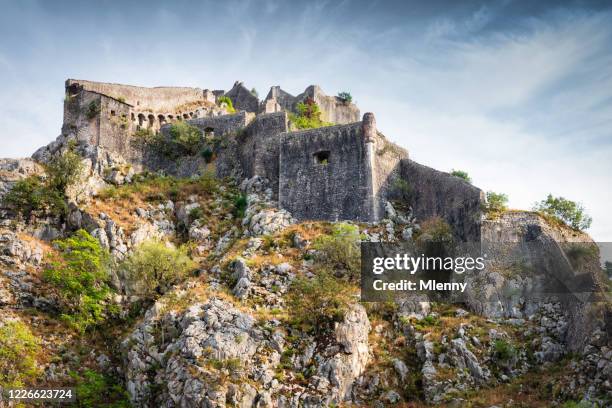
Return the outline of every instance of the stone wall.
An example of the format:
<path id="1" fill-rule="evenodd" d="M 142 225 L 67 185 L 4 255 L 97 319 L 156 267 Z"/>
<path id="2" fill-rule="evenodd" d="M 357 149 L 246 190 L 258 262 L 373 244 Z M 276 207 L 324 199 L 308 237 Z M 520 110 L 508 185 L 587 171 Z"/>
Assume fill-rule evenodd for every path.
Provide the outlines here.
<path id="1" fill-rule="evenodd" d="M 224 95 L 228 97 L 232 100 L 233 105 L 236 110 L 242 110 L 255 113 L 259 112 L 259 99 L 250 92 L 241 82 L 237 81 L 234 85 L 232 89 Z"/>
<path id="2" fill-rule="evenodd" d="M 347 103 L 336 97 L 326 95 L 318 85 L 311 85 L 301 94 L 296 97 L 296 103 L 305 101 L 308 98 L 312 98 L 321 110 L 321 119 L 324 121 L 339 124 L 346 124 L 361 121 L 360 112 L 356 105 L 352 103 Z"/>
<path id="3" fill-rule="evenodd" d="M 244 175 L 249 178 L 255 175 L 259 175 L 268 179 L 276 198 L 278 194 L 279 184 L 279 161 L 281 138 L 281 134 L 288 131 L 288 124 L 286 112 L 277 112 L 279 113 L 262 114 L 258 115 L 239 139 L 240 149 L 240 159 L 242 166 Z"/>
<path id="4" fill-rule="evenodd" d="M 130 105 L 104 95 L 90 91 L 82 90 L 77 93 L 66 97 L 64 104 L 64 120 L 62 133 L 66 135 L 75 134 L 77 141 L 81 144 L 94 147 L 100 147 L 127 157 L 131 154 L 131 150 L 129 141 L 132 128 L 130 117 Z"/>
<path id="5" fill-rule="evenodd" d="M 400 169 L 401 178 L 409 184 L 411 191 L 409 202 L 418 221 L 421 222 L 429 218 L 437 216 L 442 218 L 450 224 L 456 237 L 462 241 L 476 242 L 480 241 L 481 210 L 484 199 L 484 194 L 480 189 L 459 178 L 417 163 L 409 159 L 402 159 Z"/>
<path id="6" fill-rule="evenodd" d="M 103 94 L 125 102 L 133 106 L 137 110 L 145 111 L 150 110 L 157 112 L 172 111 L 178 106 L 196 102 L 208 102 L 203 89 L 186 87 L 152 87 L 154 88 L 91 81 L 74 79 L 68 79 L 66 82 L 67 89 L 74 85 L 78 85 L 87 90 Z"/>
<path id="7" fill-rule="evenodd" d="M 272 86 L 269 91 L 264 102 L 264 112 L 269 113 L 268 107 L 276 109 L 275 105 L 278 105 L 278 109 L 281 109 L 285 111 L 290 112 L 294 110 L 296 102 L 296 97 L 281 89 L 280 86 Z M 273 110 L 274 113 L 278 110 Z"/>
<path id="8" fill-rule="evenodd" d="M 214 104 L 215 95 L 210 91 L 197 88 L 165 87 L 150 88 L 70 79 L 66 81 L 66 96 L 77 96 L 82 90 L 103 95 L 120 102 L 127 104 L 131 109 L 128 117 L 132 124 L 133 130 L 146 129 L 157 131 L 165 124 L 178 120 L 184 120 L 221 114 L 226 113 Z"/>
<path id="9" fill-rule="evenodd" d="M 352 220 L 370 221 L 372 216 L 371 173 L 366 161 L 367 147 L 363 135 L 362 122 L 352 124 L 327 127 L 296 132 L 283 133 L 281 137 L 280 156 L 279 203 L 281 208 L 288 209 L 296 219 Z"/>
<path id="10" fill-rule="evenodd" d="M 198 128 L 207 134 L 207 136 L 223 136 L 231 134 L 237 134 L 240 130 L 244 128 L 254 119 L 255 115 L 244 111 L 234 114 L 192 119 L 186 122 Z"/>
<path id="11" fill-rule="evenodd" d="M 217 173 L 219 177 L 234 177 L 239 180 L 257 175 L 267 178 L 270 182 L 276 198 L 278 194 L 279 162 L 280 135 L 288 130 L 286 112 L 277 112 L 279 113 L 263 114 L 257 115 L 244 130 L 224 140 L 223 146 L 218 153 L 216 164 Z"/>
<path id="12" fill-rule="evenodd" d="M 296 97 L 281 89 L 280 86 L 273 86 L 270 90 L 262 104 L 262 111 L 267 113 L 274 112 L 281 110 L 297 113 L 297 104 L 305 101 L 309 98 L 315 101 L 321 110 L 321 120 L 337 124 L 346 124 L 361 121 L 360 112 L 356 105 L 352 103 L 347 103 L 334 96 L 327 96 L 318 85 L 311 85 L 302 93 Z"/>
<path id="13" fill-rule="evenodd" d="M 373 142 L 373 153 L 370 166 L 372 167 L 372 185 L 374 205 L 374 215 L 373 219 L 377 220 L 382 218 L 385 213 L 385 203 L 390 199 L 394 192 L 393 187 L 397 179 L 401 178 L 401 159 L 408 159 L 408 152 L 404 149 L 393 143 L 387 140 L 383 134 L 377 131 L 375 119 L 373 113 L 365 113 L 363 122 L 364 132 L 367 139 Z"/>

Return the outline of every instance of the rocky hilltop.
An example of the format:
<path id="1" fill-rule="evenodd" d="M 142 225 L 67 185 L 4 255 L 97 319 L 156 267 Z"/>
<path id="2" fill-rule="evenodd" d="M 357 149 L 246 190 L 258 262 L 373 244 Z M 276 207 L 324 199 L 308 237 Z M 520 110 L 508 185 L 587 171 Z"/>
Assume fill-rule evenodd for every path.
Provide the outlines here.
<path id="1" fill-rule="evenodd" d="M 373 113 L 361 114 L 349 97 L 330 97 L 314 85 L 296 97 L 274 85 L 263 102 L 239 81 L 229 91 L 171 87 L 147 88 L 69 79 L 67 83 L 61 136 L 26 159 L 0 159 L 0 386 L 76 387 L 79 406 L 192 407 L 312 407 L 345 405 L 366 406 L 566 406 L 610 406 L 612 399 L 612 315 L 594 245 L 588 235 L 533 211 L 489 211 L 482 191 L 463 179 L 413 162 L 406 150 L 392 143 L 378 130 Z M 434 302 L 425 297 L 373 303 L 359 302 L 359 242 L 495 243 L 484 271 L 466 277 L 469 289 L 461 302 Z M 570 291 L 533 297 L 534 289 L 554 280 L 568 287 L 576 280 L 590 288 L 586 295 Z M 529 250 L 535 242 L 550 255 L 543 260 Z"/>

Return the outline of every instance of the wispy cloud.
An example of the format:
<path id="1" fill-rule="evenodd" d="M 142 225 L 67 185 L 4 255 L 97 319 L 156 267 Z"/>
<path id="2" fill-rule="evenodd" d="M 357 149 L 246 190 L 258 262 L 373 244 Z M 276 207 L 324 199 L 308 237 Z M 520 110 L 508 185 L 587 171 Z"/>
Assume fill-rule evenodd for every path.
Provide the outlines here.
<path id="1" fill-rule="evenodd" d="M 61 125 L 63 82 L 67 76 L 151 86 L 180 85 L 227 89 L 238 78 L 265 94 L 270 85 L 280 85 L 296 94 L 312 83 L 320 83 L 328 93 L 351 90 L 363 111 L 374 111 L 381 131 L 410 150 L 413 158 L 443 170 L 463 167 L 480 187 L 509 193 L 512 206 L 526 208 L 550 192 L 582 201 L 595 218 L 592 233 L 599 240 L 612 240 L 612 217 L 608 210 L 612 149 L 612 17 L 610 9 L 598 9 L 587 4 L 550 5 L 539 2 L 528 7 L 515 2 L 501 1 L 486 4 L 365 1 L 315 1 L 302 4 L 270 0 L 263 2 L 252 1 L 153 3 L 125 3 L 115 7 L 64 3 L 60 6 L 34 1 L 5 4 L 0 20 L 0 34 L 4 38 L 19 36 L 19 41 L 3 41 L 0 45 L 0 69 L 5 83 L 0 93 L 0 109 L 6 115 L 2 127 L 0 156 L 24 156 L 56 137 Z"/>

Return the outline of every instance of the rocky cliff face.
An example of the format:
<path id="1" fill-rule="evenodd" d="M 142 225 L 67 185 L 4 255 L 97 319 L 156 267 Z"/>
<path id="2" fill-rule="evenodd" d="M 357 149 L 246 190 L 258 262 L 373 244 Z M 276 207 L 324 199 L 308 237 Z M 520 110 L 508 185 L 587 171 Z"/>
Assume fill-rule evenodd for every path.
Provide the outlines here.
<path id="1" fill-rule="evenodd" d="M 610 306 L 606 298 L 584 299 L 534 289 L 553 279 L 567 283 L 577 270 L 580 284 L 604 285 L 595 269 L 574 267 L 567 245 L 591 243 L 589 236 L 553 224 L 532 213 L 508 212 L 493 220 L 480 219 L 481 192 L 476 187 L 449 182 L 448 175 L 403 160 L 398 172 L 413 183 L 414 194 L 408 202 L 385 203 L 381 222 L 342 224 L 339 235 L 336 222 L 297 221 L 290 212 L 278 208 L 271 180 L 256 174 L 237 182 L 206 176 L 182 179 L 141 173 L 122 156 L 78 141 L 78 134 L 67 134 L 34 155 L 41 164 L 66 151 L 73 140 L 83 162 L 82 173 L 66 191 L 67 211 L 63 216 L 22 218 L 6 207 L 0 213 L 0 329 L 15 320 L 27 326 L 42 348 L 34 357 L 39 375 L 22 380 L 29 386 L 79 386 L 83 406 L 128 405 L 139 407 L 314 407 L 348 405 L 378 407 L 405 402 L 414 406 L 559 406 L 567 401 L 586 400 L 607 407 L 612 397 L 612 347 Z M 494 244 L 485 271 L 467 278 L 470 284 L 464 304 L 430 303 L 426 297 L 399 302 L 359 303 L 356 277 L 351 275 L 349 232 L 353 227 L 358 241 L 411 241 L 428 217 L 438 215 L 453 224 L 455 236 Z M 69 236 L 79 229 L 87 231 L 110 257 L 108 282 L 113 291 L 105 302 L 113 306 L 114 314 L 97 327 L 80 334 L 66 325 L 61 294 L 43 272 L 60 252 L 52 239 Z M 175 248 L 185 243 L 187 256 L 197 265 L 188 275 L 146 299 L 121 264 L 150 240 Z M 46 177 L 43 166 L 32 160 L 0 160 L 0 197 L 12 188 L 16 182 L 34 174 Z M 537 243 L 555 254 L 556 263 L 541 264 L 528 250 Z M 317 297 L 310 292 L 323 270 L 337 290 L 332 294 L 317 286 Z M 296 298 L 309 297 L 317 307 L 295 310 Z M 86 400 L 87 390 L 104 383 L 98 399 Z M 433 209 L 424 204 L 438 198 L 446 203 Z M 329 313 L 321 320 L 308 319 L 322 310 Z M 329 248 L 341 248 L 330 257 Z M 6 371 L 16 377 L 15 366 Z"/>

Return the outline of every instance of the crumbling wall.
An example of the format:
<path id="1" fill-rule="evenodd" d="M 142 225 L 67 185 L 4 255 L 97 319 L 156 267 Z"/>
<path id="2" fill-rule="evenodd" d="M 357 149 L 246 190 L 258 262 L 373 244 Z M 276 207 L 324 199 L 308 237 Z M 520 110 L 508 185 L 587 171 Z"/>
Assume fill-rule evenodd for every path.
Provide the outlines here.
<path id="1" fill-rule="evenodd" d="M 242 82 L 236 81 L 232 89 L 224 95 L 228 97 L 232 100 L 233 107 L 238 110 L 242 110 L 255 113 L 259 112 L 259 99 L 255 96 L 244 86 Z"/>
<path id="2" fill-rule="evenodd" d="M 254 115 L 247 112 L 241 112 L 234 114 L 208 117 L 189 120 L 186 122 L 198 128 L 208 136 L 225 136 L 231 134 L 237 134 L 240 130 L 244 128 L 254 119 Z"/>
<path id="3" fill-rule="evenodd" d="M 311 85 L 301 94 L 296 97 L 296 103 L 305 101 L 307 98 L 311 98 L 321 108 L 321 118 L 323 121 L 338 124 L 344 124 L 353 123 L 361 120 L 359 108 L 354 104 L 346 102 L 337 97 L 326 95 L 318 85 Z M 294 106 L 293 111 L 297 110 Z"/>
<path id="4" fill-rule="evenodd" d="M 367 148 L 363 135 L 362 122 L 352 124 L 327 127 L 296 132 L 290 132 L 281 134 L 280 157 L 279 202 L 281 208 L 287 209 L 298 219 L 353 220 L 370 221 L 372 216 L 371 199 L 371 172 L 367 162 Z"/>
<path id="5" fill-rule="evenodd" d="M 272 112 L 276 112 L 282 110 L 289 112 L 293 111 L 295 109 L 296 101 L 296 97 L 281 89 L 280 86 L 272 86 L 264 101 L 264 112 L 268 113 Z"/>
<path id="6" fill-rule="evenodd" d="M 484 201 L 484 195 L 481 190 L 462 179 L 417 163 L 409 159 L 402 159 L 400 170 L 401 178 L 407 182 L 411 189 L 408 201 L 418 221 L 422 221 L 437 216 L 443 218 L 451 226 L 456 237 L 461 240 L 471 242 L 480 242 L 480 230 L 482 210 L 482 205 Z"/>
<path id="7" fill-rule="evenodd" d="M 119 84 L 107 83 L 73 79 L 66 80 L 66 89 L 74 85 L 82 86 L 85 90 L 92 91 L 112 97 L 119 100 L 122 100 L 131 105 L 137 110 L 149 110 L 157 112 L 172 112 L 178 106 L 196 102 L 208 102 L 203 89 L 198 88 L 182 87 L 155 87 L 151 88 Z"/>
<path id="8" fill-rule="evenodd" d="M 211 91 L 198 88 L 162 87 L 151 88 L 69 79 L 66 83 L 66 96 L 71 97 L 77 95 L 83 90 L 103 95 L 130 106 L 131 110 L 128 116 L 133 130 L 148 129 L 156 132 L 164 125 L 175 121 L 217 115 L 225 112 L 214 103 L 215 96 Z"/>

